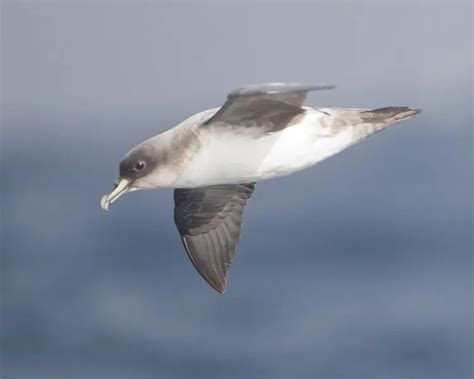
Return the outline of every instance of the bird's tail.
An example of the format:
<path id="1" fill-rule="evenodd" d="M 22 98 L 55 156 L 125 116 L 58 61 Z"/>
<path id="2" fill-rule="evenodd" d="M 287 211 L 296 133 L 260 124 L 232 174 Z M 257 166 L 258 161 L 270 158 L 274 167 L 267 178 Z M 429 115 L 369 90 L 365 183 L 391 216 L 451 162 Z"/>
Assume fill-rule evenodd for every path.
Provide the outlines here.
<path id="1" fill-rule="evenodd" d="M 352 110 L 347 117 L 354 128 L 354 135 L 357 139 L 364 138 L 385 129 L 391 125 L 410 118 L 421 112 L 419 109 L 412 109 L 408 107 L 386 107 L 372 110 L 364 109 Z"/>
<path id="2" fill-rule="evenodd" d="M 388 125 L 404 120 L 408 119 L 420 113 L 422 111 L 418 109 L 412 109 L 408 107 L 386 107 L 373 110 L 367 110 L 360 113 L 360 115 L 362 118 L 363 122 L 378 124 L 379 123 Z"/>

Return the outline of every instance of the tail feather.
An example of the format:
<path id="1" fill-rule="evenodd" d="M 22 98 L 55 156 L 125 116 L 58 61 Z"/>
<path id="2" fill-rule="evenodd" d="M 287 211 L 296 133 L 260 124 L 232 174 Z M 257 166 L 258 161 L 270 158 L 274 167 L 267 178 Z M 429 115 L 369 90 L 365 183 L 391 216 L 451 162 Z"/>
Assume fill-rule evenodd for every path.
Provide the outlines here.
<path id="1" fill-rule="evenodd" d="M 351 128 L 354 134 L 354 140 L 358 140 L 369 136 L 375 133 L 385 129 L 391 125 L 410 118 L 420 113 L 422 110 L 405 107 L 383 107 L 385 108 L 373 109 L 347 108 L 318 108 L 317 110 L 329 116 L 326 122 L 331 122 L 332 127 L 337 131 L 345 130 Z"/>
<path id="2" fill-rule="evenodd" d="M 404 120 L 412 117 L 421 112 L 421 110 L 417 109 L 412 109 L 408 107 L 386 107 L 377 109 L 361 112 L 361 116 L 364 122 L 375 123 L 381 123 L 390 124 Z"/>
<path id="3" fill-rule="evenodd" d="M 412 109 L 408 107 L 387 107 L 371 110 L 361 110 L 357 111 L 358 116 L 358 120 L 353 120 L 352 123 L 354 127 L 354 133 L 357 138 L 363 138 L 385 129 L 391 125 L 410 118 L 421 112 L 419 109 Z"/>

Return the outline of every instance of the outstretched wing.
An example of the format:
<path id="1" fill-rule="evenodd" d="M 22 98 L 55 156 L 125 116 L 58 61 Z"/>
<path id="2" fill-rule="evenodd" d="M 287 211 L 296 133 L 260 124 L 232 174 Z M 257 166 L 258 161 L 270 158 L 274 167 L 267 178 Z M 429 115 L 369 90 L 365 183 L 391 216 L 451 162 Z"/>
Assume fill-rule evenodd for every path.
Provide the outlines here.
<path id="1" fill-rule="evenodd" d="M 240 239 L 243 214 L 247 201 L 253 193 L 255 186 L 254 182 L 249 184 L 227 185 L 218 185 L 188 189 L 175 189 L 174 193 L 175 209 L 174 216 L 175 222 L 187 253 L 192 263 L 207 283 L 222 294 L 226 287 L 226 274 L 231 263 Z"/>
<path id="2" fill-rule="evenodd" d="M 304 112 L 302 105 L 309 91 L 317 90 L 330 89 L 335 87 L 332 85 L 304 85 L 296 83 L 267 83 L 269 84 L 253 85 L 244 87 L 231 91 L 226 102 L 215 115 L 206 122 L 205 125 L 214 125 L 219 123 L 236 127 L 262 127 L 266 133 L 281 130 L 288 126 L 295 117 Z"/>

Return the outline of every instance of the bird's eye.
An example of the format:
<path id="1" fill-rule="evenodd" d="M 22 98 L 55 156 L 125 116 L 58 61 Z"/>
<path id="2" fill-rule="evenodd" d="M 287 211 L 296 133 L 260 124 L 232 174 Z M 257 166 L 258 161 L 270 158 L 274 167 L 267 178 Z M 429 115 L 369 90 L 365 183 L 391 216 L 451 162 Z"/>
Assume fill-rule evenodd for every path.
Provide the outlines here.
<path id="1" fill-rule="evenodd" d="M 146 165 L 145 162 L 141 161 L 138 161 L 135 165 L 135 169 L 137 170 L 141 170 L 145 168 Z"/>

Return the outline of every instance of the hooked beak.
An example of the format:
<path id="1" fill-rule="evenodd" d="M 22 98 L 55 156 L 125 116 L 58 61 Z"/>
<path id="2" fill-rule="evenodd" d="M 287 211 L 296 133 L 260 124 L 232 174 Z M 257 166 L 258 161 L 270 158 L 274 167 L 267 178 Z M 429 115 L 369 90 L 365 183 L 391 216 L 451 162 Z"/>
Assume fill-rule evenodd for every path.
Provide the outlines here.
<path id="1" fill-rule="evenodd" d="M 100 203 L 101 207 L 106 211 L 108 210 L 110 204 L 111 204 L 120 197 L 124 194 L 130 191 L 130 187 L 131 181 L 126 179 L 119 179 L 114 190 L 108 194 L 106 194 L 101 198 Z"/>

